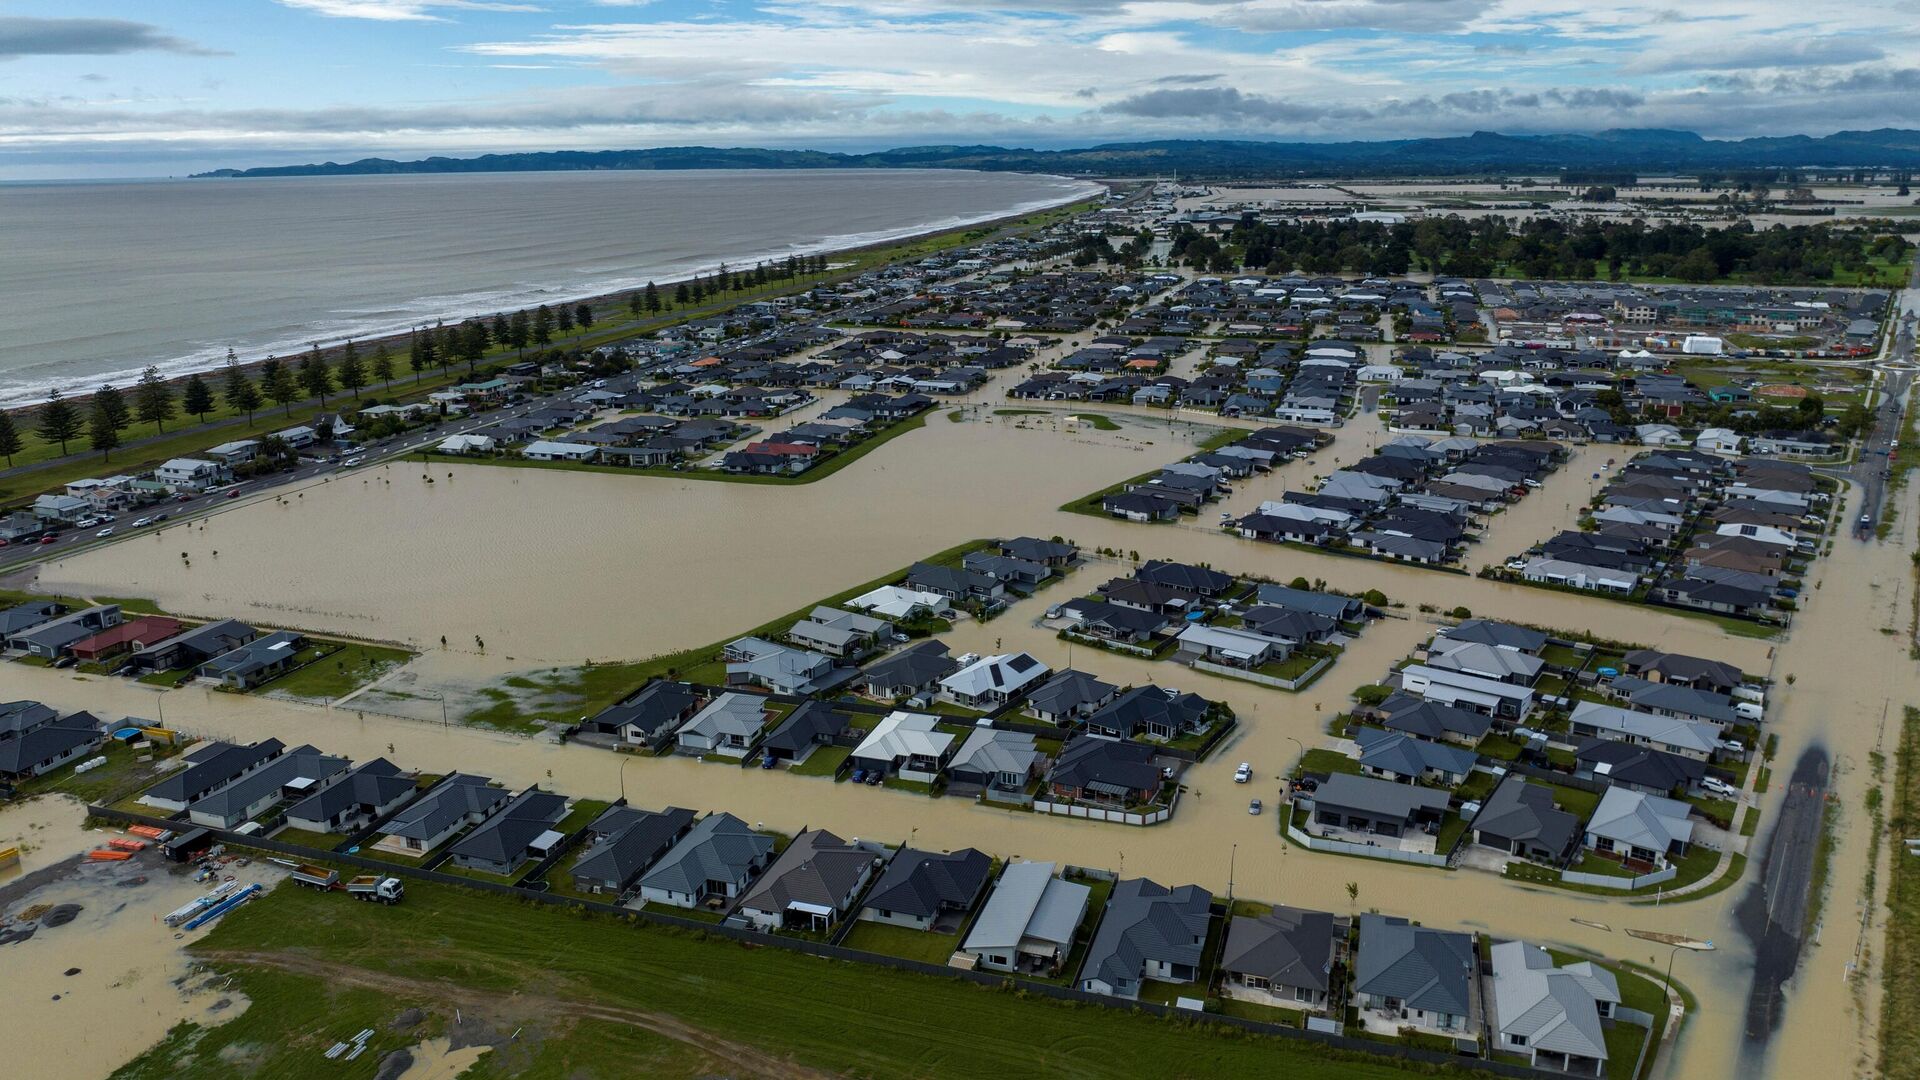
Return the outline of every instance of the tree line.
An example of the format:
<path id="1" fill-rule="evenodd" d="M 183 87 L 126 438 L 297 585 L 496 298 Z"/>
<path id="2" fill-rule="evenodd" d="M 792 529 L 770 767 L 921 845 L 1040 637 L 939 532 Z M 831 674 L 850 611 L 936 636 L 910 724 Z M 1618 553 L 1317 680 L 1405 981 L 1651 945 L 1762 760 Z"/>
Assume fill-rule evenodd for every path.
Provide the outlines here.
<path id="1" fill-rule="evenodd" d="M 1570 280 L 1672 278 L 1697 284 L 1738 279 L 1771 284 L 1819 284 L 1841 271 L 1869 272 L 1874 258 L 1897 263 L 1909 258 L 1914 246 L 1901 236 L 1821 224 L 1754 228 L 1749 221 L 1712 229 L 1688 222 L 1611 221 L 1441 216 L 1400 223 L 1341 220 L 1272 222 L 1243 219 L 1222 238 L 1182 224 L 1172 237 L 1172 257 L 1217 274 L 1245 268 L 1280 274 L 1301 270 L 1312 273 L 1352 272 L 1395 275 L 1417 269 L 1460 277 L 1504 276 Z"/>
<path id="2" fill-rule="evenodd" d="M 67 398 L 56 389 L 32 417 L 32 432 L 65 456 L 73 442 L 83 439 L 108 462 L 133 423 L 153 423 L 155 434 L 164 434 L 166 424 L 184 413 L 203 423 L 218 401 L 251 424 L 257 412 L 270 403 L 282 407 L 289 418 L 293 404 L 311 397 L 323 404 L 337 391 L 359 398 L 361 390 L 377 382 L 389 388 L 400 375 L 399 359 L 384 341 L 365 354 L 354 340 L 347 340 L 331 363 L 315 342 L 300 360 L 270 356 L 250 375 L 230 349 L 223 370 L 213 382 L 196 372 L 174 387 L 151 365 L 128 390 L 107 382 L 85 398 Z M 427 372 L 464 364 L 472 375 L 490 348 L 512 349 L 523 358 L 530 347 L 548 348 L 557 338 L 592 329 L 597 317 L 591 303 L 548 305 L 416 329 L 408 334 L 404 359 L 417 384 Z M 827 272 L 826 255 L 796 256 L 735 271 L 723 264 L 713 273 L 677 283 L 669 297 L 653 282 L 627 296 L 626 307 L 636 317 L 697 305 L 727 295 Z M 0 454 L 10 467 L 24 448 L 24 433 L 14 414 L 0 411 Z"/>

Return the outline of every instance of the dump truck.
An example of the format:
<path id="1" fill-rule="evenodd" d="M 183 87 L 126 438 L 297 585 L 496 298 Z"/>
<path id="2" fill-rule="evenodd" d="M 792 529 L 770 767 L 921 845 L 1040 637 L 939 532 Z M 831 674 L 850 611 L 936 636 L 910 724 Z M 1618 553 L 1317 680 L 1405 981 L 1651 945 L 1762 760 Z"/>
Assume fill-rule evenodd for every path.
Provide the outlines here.
<path id="1" fill-rule="evenodd" d="M 300 865 L 293 869 L 291 876 L 296 883 L 318 890 L 324 891 L 333 889 L 339 883 L 339 875 L 337 871 L 312 865 Z"/>
<path id="2" fill-rule="evenodd" d="M 381 877 L 377 875 L 364 875 L 350 879 L 345 886 L 346 891 L 359 900 L 391 905 L 400 902 L 404 894 L 404 884 L 396 877 Z"/>

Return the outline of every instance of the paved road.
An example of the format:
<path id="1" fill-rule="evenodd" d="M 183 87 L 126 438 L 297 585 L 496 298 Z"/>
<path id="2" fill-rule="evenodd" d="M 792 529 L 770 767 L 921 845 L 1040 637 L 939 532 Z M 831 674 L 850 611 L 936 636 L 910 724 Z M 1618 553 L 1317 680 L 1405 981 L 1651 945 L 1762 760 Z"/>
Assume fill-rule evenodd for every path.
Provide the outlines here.
<path id="1" fill-rule="evenodd" d="M 1754 976 L 1748 999 L 1746 1033 L 1749 1045 L 1765 1044 L 1777 1027 L 1784 1007 L 1783 988 L 1796 972 L 1806 934 L 1814 864 L 1820 843 L 1829 776 L 1827 753 L 1817 745 L 1806 750 L 1796 763 L 1786 798 L 1768 841 L 1761 874 L 1736 912 L 1740 927 L 1752 943 L 1755 957 Z"/>

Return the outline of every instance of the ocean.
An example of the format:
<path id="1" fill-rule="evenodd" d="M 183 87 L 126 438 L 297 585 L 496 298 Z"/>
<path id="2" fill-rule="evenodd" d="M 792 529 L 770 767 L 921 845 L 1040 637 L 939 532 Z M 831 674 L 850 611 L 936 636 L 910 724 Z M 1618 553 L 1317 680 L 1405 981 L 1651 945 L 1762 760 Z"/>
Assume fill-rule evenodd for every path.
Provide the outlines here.
<path id="1" fill-rule="evenodd" d="M 831 171 L 558 172 L 437 176 L 316 177 L 0 185 L 0 406 L 40 401 L 51 388 L 79 394 L 108 381 L 124 385 L 150 364 L 170 375 L 219 366 L 230 347 L 245 361 L 460 317 L 630 289 L 716 267 L 866 244 L 1069 202 L 1100 190 L 1085 182 L 1039 175 L 948 171 Z"/>

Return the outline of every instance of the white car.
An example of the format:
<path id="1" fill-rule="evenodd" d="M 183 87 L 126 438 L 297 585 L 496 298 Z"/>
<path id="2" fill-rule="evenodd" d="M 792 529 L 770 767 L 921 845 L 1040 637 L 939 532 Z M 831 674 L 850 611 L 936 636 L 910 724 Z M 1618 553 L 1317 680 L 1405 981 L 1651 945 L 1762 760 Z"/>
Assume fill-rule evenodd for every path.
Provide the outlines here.
<path id="1" fill-rule="evenodd" d="M 115 532 L 115 529 L 112 525 L 99 530 L 96 534 L 96 538 L 104 538 L 112 536 Z"/>
<path id="2" fill-rule="evenodd" d="M 131 526 L 137 528 L 147 526 L 152 524 L 152 518 L 147 517 L 143 517 L 135 520 Z"/>
<path id="3" fill-rule="evenodd" d="M 105 519 L 95 516 L 88 516 L 82 518 L 75 523 L 76 527 L 81 529 L 92 528 L 101 525 Z"/>
<path id="4" fill-rule="evenodd" d="M 1747 751 L 1744 743 L 1738 740 L 1725 740 L 1721 742 L 1721 747 L 1729 752 L 1736 754 L 1743 754 Z"/>
<path id="5" fill-rule="evenodd" d="M 1234 777 L 1234 782 L 1242 784 L 1250 782 L 1252 775 L 1251 764 L 1243 761 L 1237 768 Z"/>
<path id="6" fill-rule="evenodd" d="M 1738 794 L 1738 789 L 1727 783 L 1716 778 L 1709 777 L 1702 780 L 1700 785 L 1709 792 L 1727 798 L 1735 798 Z"/>

